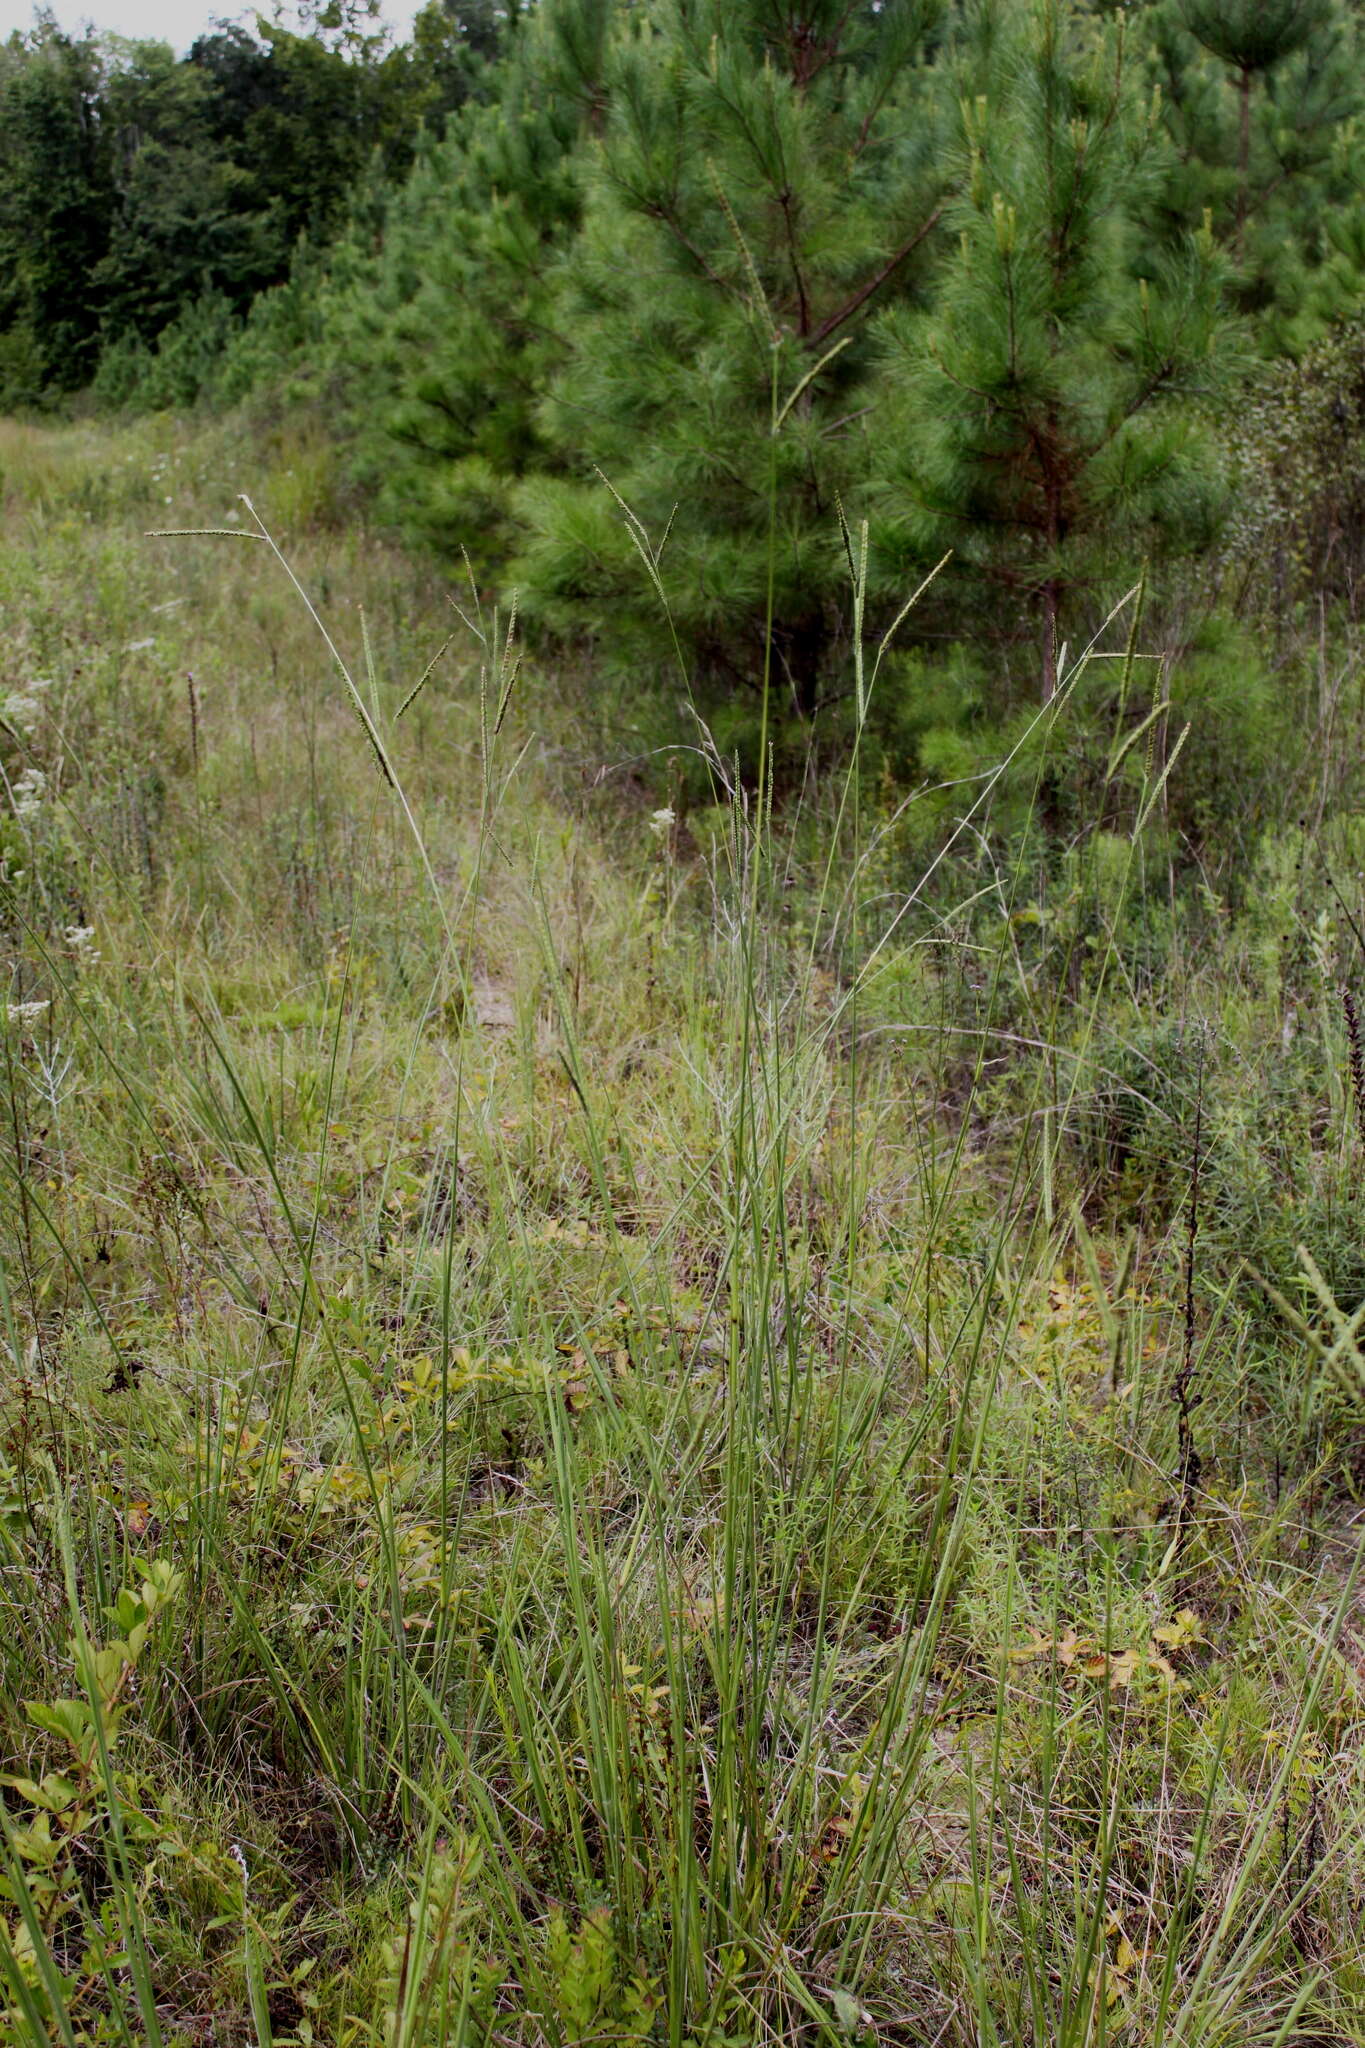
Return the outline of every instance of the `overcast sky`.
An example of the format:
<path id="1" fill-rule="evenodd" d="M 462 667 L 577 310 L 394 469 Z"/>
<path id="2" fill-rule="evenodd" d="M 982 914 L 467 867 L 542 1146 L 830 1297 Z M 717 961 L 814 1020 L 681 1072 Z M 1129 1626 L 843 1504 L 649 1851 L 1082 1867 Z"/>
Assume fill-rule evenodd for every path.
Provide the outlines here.
<path id="1" fill-rule="evenodd" d="M 251 5 L 239 9 L 234 0 L 53 0 L 52 10 L 61 26 L 70 32 L 90 21 L 99 30 L 111 30 L 133 38 L 153 38 L 170 42 L 178 51 L 185 51 L 213 18 L 241 19 L 249 27 L 257 10 Z M 33 0 L 0 0 L 0 40 L 16 29 L 26 30 L 32 26 L 35 12 Z M 383 18 L 399 32 L 405 34 L 422 0 L 384 0 Z"/>

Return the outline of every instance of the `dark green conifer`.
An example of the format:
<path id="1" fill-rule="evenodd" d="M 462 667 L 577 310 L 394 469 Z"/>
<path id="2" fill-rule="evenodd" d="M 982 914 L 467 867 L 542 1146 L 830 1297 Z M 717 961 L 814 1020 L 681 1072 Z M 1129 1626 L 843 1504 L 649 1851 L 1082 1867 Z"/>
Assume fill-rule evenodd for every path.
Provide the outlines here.
<path id="1" fill-rule="evenodd" d="M 960 587 L 983 575 L 1009 593 L 1012 614 L 1027 602 L 1038 614 L 1043 696 L 1056 687 L 1060 638 L 1094 615 L 1080 604 L 1122 541 L 1125 573 L 1148 553 L 1208 534 L 1214 487 L 1190 412 L 1175 401 L 1211 388 L 1227 326 L 1219 307 L 1222 266 L 1210 234 L 1199 234 L 1173 255 L 1154 258 L 1148 223 L 1167 157 L 1155 110 L 1138 92 L 1119 29 L 1105 29 L 1063 0 L 1046 0 L 1005 20 L 979 96 L 963 105 L 963 193 L 951 211 L 952 250 L 930 311 L 897 313 L 886 322 L 878 534 L 891 559 L 913 575 L 922 559 L 952 548 Z"/>
<path id="2" fill-rule="evenodd" d="M 524 471 L 553 461 L 537 421 L 537 408 L 559 356 L 553 281 L 554 255 L 576 230 L 582 204 L 575 154 L 581 132 L 602 117 L 604 60 L 613 0 L 546 0 L 527 18 L 508 25 L 506 54 L 482 79 L 481 96 L 441 138 L 427 136 L 403 188 L 377 195 L 374 219 L 358 223 L 337 252 L 324 293 L 329 355 L 360 450 L 363 471 L 379 490 L 385 511 L 456 564 L 463 549 L 483 573 L 505 565 L 509 491 Z"/>
<path id="3" fill-rule="evenodd" d="M 1358 301 L 1365 281 L 1360 257 L 1365 236 L 1360 173 L 1365 86 L 1357 11 L 1341 0 L 1165 0 L 1141 15 L 1134 31 L 1148 39 L 1174 153 L 1166 200 L 1180 231 L 1189 232 L 1207 215 L 1235 264 L 1234 292 L 1239 307 L 1256 316 L 1258 340 L 1264 353 L 1298 352 Z"/>
<path id="4" fill-rule="evenodd" d="M 560 473 L 531 475 L 515 499 L 526 538 L 513 572 L 534 614 L 564 631 L 590 633 L 615 660 L 672 670 L 672 637 L 606 480 L 657 543 L 669 531 L 657 571 L 692 674 L 722 689 L 758 691 L 770 636 L 781 690 L 803 716 L 816 708 L 846 620 L 846 572 L 838 533 L 838 498 L 855 492 L 868 463 L 869 325 L 882 307 L 923 289 L 943 192 L 934 8 L 915 0 L 809 0 L 797 8 L 762 0 L 669 0 L 625 15 L 609 56 L 610 101 L 586 150 L 584 224 L 564 263 L 557 310 L 563 361 L 539 420 Z"/>

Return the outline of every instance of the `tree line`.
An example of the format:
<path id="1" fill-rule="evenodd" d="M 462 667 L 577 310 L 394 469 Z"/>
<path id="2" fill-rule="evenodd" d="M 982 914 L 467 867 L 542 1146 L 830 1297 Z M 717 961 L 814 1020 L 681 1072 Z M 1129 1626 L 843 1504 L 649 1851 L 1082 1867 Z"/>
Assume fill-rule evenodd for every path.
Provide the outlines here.
<path id="1" fill-rule="evenodd" d="M 973 622 L 1025 624 L 1032 689 L 1053 690 L 1061 654 L 1143 564 L 1208 559 L 1237 499 L 1226 423 L 1277 362 L 1310 379 L 1328 350 L 1334 404 L 1357 418 L 1360 349 L 1342 346 L 1365 286 L 1365 83 L 1358 7 L 1345 0 L 544 0 L 519 8 L 430 6 L 397 50 L 358 34 L 216 31 L 179 62 L 164 47 L 71 41 L 49 25 L 0 51 L 0 395 L 11 406 L 89 383 L 118 403 L 225 402 L 280 388 L 318 403 L 383 517 L 518 598 L 532 625 L 645 679 L 676 670 L 742 729 L 766 672 L 795 720 L 808 722 L 847 687 L 852 581 L 861 581 L 863 619 L 889 619 L 930 568 L 950 557 L 915 619 L 918 632 L 947 643 Z"/>
<path id="2" fill-rule="evenodd" d="M 84 387 L 96 374 L 102 354 L 131 338 L 146 344 L 206 294 L 242 315 L 261 291 L 287 278 L 301 243 L 328 245 L 351 216 L 357 185 L 367 177 L 401 181 L 424 123 L 439 123 L 468 97 L 481 68 L 496 54 L 504 15 L 486 0 L 470 7 L 427 6 L 407 44 L 389 48 L 363 15 L 324 12 L 307 33 L 294 33 L 259 16 L 254 31 L 222 21 L 181 59 L 164 43 L 61 31 L 50 11 L 0 45 L 0 403 L 12 409 Z"/>

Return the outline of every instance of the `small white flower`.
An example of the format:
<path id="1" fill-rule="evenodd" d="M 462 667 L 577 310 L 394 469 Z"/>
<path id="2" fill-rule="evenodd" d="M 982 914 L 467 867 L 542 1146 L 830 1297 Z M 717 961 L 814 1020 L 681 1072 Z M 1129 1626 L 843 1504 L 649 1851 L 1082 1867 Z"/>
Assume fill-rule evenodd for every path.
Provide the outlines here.
<path id="1" fill-rule="evenodd" d="M 32 816 L 41 809 L 46 793 L 46 777 L 42 770 L 32 766 L 23 771 L 14 784 L 12 793 L 16 813 L 20 816 Z"/>
<path id="2" fill-rule="evenodd" d="M 7 1019 L 10 1024 L 25 1025 L 34 1021 L 47 1012 L 50 1007 L 49 1000 L 44 999 L 7 1004 Z"/>
<path id="3" fill-rule="evenodd" d="M 0 709 L 0 715 L 12 726 L 25 733 L 31 733 L 44 713 L 40 694 L 52 688 L 52 678 L 44 676 L 32 677 L 21 689 L 9 693 Z"/>
<path id="4" fill-rule="evenodd" d="M 650 829 L 656 838 L 662 841 L 667 839 L 671 833 L 676 821 L 676 815 L 672 807 L 665 807 L 652 813 L 650 820 Z"/>
<path id="5" fill-rule="evenodd" d="M 145 651 L 154 647 L 156 643 L 154 637 L 149 637 L 125 644 L 124 651 L 130 653 Z"/>
<path id="6" fill-rule="evenodd" d="M 79 968 L 93 967 L 100 959 L 100 953 L 93 943 L 95 935 L 93 927 L 72 926 L 65 928 L 64 934 L 66 945 L 73 955 Z"/>
<path id="7" fill-rule="evenodd" d="M 5 698 L 1 715 L 11 727 L 25 734 L 30 734 L 42 717 L 42 705 L 33 695 L 14 691 Z"/>

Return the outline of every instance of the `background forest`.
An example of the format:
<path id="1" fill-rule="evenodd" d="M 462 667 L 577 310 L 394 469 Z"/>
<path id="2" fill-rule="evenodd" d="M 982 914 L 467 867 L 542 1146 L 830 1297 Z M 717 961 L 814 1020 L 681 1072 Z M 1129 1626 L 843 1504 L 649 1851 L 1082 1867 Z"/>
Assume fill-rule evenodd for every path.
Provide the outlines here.
<path id="1" fill-rule="evenodd" d="M 1365 2048 L 1365 643 L 1365 8 L 1332 0 L 565 0 L 427 7 L 396 47 L 362 6 L 328 0 L 304 28 L 218 26 L 187 51 L 36 26 L 0 51 L 0 2042 L 65 2048 Z"/>

